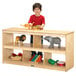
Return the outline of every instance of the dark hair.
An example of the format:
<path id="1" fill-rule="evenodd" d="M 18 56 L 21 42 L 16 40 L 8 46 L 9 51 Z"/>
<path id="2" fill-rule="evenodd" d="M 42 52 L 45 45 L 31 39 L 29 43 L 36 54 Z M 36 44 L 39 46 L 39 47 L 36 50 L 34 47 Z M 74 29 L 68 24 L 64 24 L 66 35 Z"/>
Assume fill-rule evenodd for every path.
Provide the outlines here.
<path id="1" fill-rule="evenodd" d="M 42 10 L 42 5 L 40 3 L 37 3 L 33 4 L 33 12 L 35 8 L 40 8 L 38 9 Z"/>
<path id="2" fill-rule="evenodd" d="M 23 37 L 27 38 L 26 37 L 25 35 L 21 35 L 19 40 L 22 41 L 26 40 L 24 39 L 23 38 Z"/>

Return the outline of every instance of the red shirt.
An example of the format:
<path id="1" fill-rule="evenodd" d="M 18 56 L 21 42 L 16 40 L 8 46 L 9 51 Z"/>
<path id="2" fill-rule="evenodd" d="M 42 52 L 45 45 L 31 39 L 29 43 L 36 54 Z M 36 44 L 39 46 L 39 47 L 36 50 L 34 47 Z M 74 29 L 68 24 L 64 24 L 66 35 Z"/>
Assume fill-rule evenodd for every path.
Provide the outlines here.
<path id="1" fill-rule="evenodd" d="M 31 16 L 30 17 L 30 18 L 28 22 L 29 23 L 33 23 L 34 22 L 33 26 L 45 24 L 45 20 L 44 16 L 40 15 L 40 16 L 33 15 Z"/>

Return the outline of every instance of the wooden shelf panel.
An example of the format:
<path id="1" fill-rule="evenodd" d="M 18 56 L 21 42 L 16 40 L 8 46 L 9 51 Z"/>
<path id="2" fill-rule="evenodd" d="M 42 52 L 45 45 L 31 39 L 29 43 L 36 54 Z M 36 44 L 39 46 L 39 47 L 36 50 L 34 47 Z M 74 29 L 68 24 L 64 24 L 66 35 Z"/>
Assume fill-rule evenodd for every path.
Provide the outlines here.
<path id="1" fill-rule="evenodd" d="M 25 61 L 13 61 L 9 59 L 6 60 L 5 58 L 4 63 L 13 64 L 26 66 L 36 67 L 40 68 L 44 68 L 48 69 L 55 70 L 65 71 L 65 66 L 59 67 L 61 66 L 54 65 L 50 65 L 48 62 L 44 64 L 42 63 L 37 63 L 28 61 L 28 59 L 25 59 Z"/>
<path id="2" fill-rule="evenodd" d="M 64 35 L 64 36 L 68 34 L 73 33 L 71 30 L 71 32 L 69 31 L 64 31 L 52 30 L 27 30 L 24 28 L 20 28 L 16 27 L 18 28 L 15 27 L 13 28 L 4 29 L 3 32 L 8 33 L 22 33 L 35 35 L 50 35 L 48 36 L 53 35 L 59 35 L 60 36 Z"/>
<path id="3" fill-rule="evenodd" d="M 31 45 L 33 44 L 25 43 L 24 45 L 20 46 L 13 44 L 15 43 L 10 43 L 5 45 L 4 44 L 4 48 L 13 49 L 18 49 L 31 51 L 35 50 L 36 51 L 37 50 L 41 52 L 56 53 L 61 54 L 65 54 L 66 49 L 64 48 L 66 47 L 57 48 L 59 47 L 52 48 L 48 48 L 48 45 L 42 45 L 42 46 L 38 48 L 39 47 L 36 48 Z"/>

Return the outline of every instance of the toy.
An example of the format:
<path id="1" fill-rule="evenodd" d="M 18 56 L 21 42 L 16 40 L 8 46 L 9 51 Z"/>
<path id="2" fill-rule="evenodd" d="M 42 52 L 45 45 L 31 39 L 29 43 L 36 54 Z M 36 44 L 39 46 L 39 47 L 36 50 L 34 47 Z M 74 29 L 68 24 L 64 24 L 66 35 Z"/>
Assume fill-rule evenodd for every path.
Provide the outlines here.
<path id="1" fill-rule="evenodd" d="M 57 64 L 59 66 L 65 66 L 65 62 L 63 61 L 58 61 Z"/>
<path id="2" fill-rule="evenodd" d="M 24 35 L 20 35 L 22 36 L 16 36 L 15 43 L 16 44 L 23 44 L 23 40 L 24 42 L 26 40 L 26 36 Z"/>
<path id="3" fill-rule="evenodd" d="M 62 47 L 61 46 L 61 39 L 58 37 L 56 37 L 46 36 L 44 39 L 48 41 L 49 43 L 50 41 L 50 44 L 49 48 L 54 48 L 54 44 L 58 44 L 58 48 Z"/>
<path id="4" fill-rule="evenodd" d="M 12 54 L 12 55 L 8 57 L 11 59 L 17 61 L 15 60 L 19 61 L 17 60 L 22 60 L 22 53 L 20 53 L 17 55 L 13 53 Z"/>
<path id="5" fill-rule="evenodd" d="M 30 24 L 26 24 L 24 25 L 25 29 L 30 29 L 28 30 L 32 29 L 32 26 Z"/>
<path id="6" fill-rule="evenodd" d="M 34 62 L 35 60 L 38 56 L 39 55 L 35 55 L 33 59 L 30 61 Z"/>
<path id="7" fill-rule="evenodd" d="M 48 63 L 52 65 L 53 65 L 59 61 L 60 60 L 56 60 L 56 61 L 52 59 L 48 59 Z"/>
<path id="8" fill-rule="evenodd" d="M 42 60 L 42 56 L 40 54 L 36 61 L 37 62 L 41 62 Z"/>
<path id="9" fill-rule="evenodd" d="M 25 29 L 32 30 L 42 30 L 42 28 L 40 28 L 40 25 L 33 26 L 33 24 L 23 24 L 25 25 L 21 25 L 25 27 Z"/>
<path id="10" fill-rule="evenodd" d="M 42 56 L 37 54 L 36 55 L 34 54 L 29 60 L 29 61 L 36 62 L 41 62 L 42 60 Z"/>
<path id="11" fill-rule="evenodd" d="M 40 25 L 35 25 L 37 26 L 32 26 L 32 29 L 35 30 L 42 30 L 42 28 L 40 28 Z"/>
<path id="12" fill-rule="evenodd" d="M 35 54 L 28 60 L 30 61 L 34 58 Z"/>
<path id="13" fill-rule="evenodd" d="M 14 56 L 18 56 L 14 53 L 12 53 L 13 58 Z"/>

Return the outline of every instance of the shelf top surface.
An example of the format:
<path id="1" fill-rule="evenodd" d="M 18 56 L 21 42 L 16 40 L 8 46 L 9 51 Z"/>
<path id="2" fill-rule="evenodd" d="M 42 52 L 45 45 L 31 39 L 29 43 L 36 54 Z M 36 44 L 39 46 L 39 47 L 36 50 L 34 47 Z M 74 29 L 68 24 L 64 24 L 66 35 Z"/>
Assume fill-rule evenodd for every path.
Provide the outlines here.
<path id="1" fill-rule="evenodd" d="M 9 33 L 26 33 L 35 35 L 39 34 L 37 35 L 43 35 L 47 34 L 47 35 L 51 34 L 60 35 L 66 35 L 74 32 L 72 31 L 67 31 L 55 30 L 27 30 L 24 28 L 20 28 L 15 27 L 11 28 L 3 29 L 4 32 Z"/>

